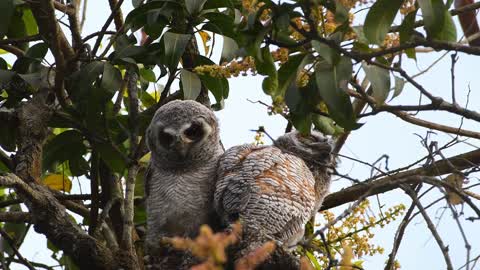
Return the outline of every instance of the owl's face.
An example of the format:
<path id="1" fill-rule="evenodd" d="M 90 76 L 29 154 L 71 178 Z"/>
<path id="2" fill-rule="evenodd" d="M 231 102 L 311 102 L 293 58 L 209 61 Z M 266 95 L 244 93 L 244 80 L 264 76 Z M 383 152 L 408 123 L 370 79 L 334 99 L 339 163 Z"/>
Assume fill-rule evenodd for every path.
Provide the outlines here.
<path id="1" fill-rule="evenodd" d="M 152 153 L 152 157 L 159 162 L 158 166 L 170 167 L 210 159 L 217 151 L 216 147 L 219 143 L 218 132 L 218 125 L 214 114 L 205 106 L 193 101 L 172 101 L 159 109 L 156 113 L 147 131 L 147 144 Z"/>
<path id="2" fill-rule="evenodd" d="M 293 131 L 279 137 L 275 142 L 275 146 L 285 151 L 293 154 L 307 161 L 318 160 L 324 159 L 325 157 L 329 155 L 332 150 L 332 143 L 324 135 L 317 131 L 312 131 L 310 135 L 304 136 L 297 131 Z"/>

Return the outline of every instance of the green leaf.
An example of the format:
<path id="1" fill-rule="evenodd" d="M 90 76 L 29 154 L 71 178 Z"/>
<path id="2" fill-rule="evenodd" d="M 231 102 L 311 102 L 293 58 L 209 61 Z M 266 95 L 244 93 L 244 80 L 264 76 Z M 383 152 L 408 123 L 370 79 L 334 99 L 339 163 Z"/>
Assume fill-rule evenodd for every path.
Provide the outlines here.
<path id="1" fill-rule="evenodd" d="M 234 0 L 208 0 L 205 5 L 204 8 L 207 9 L 226 8 L 234 8 L 235 6 L 235 2 L 238 2 Z"/>
<path id="2" fill-rule="evenodd" d="M 410 41 L 412 36 L 415 32 L 414 33 L 415 24 L 415 20 L 417 12 L 417 10 L 413 11 L 406 15 L 399 29 L 400 41 L 401 44 L 403 44 Z M 410 58 L 416 60 L 416 53 L 415 48 L 405 49 L 406 56 Z"/>
<path id="3" fill-rule="evenodd" d="M 71 158 L 68 162 L 69 168 L 72 176 L 81 176 L 86 174 L 89 170 L 89 165 L 87 161 L 81 156 L 79 156 L 77 157 Z"/>
<path id="4" fill-rule="evenodd" d="M 140 75 L 142 78 L 143 79 L 149 82 L 156 82 L 156 80 L 155 73 L 150 69 L 143 68 L 139 70 Z"/>
<path id="5" fill-rule="evenodd" d="M 109 168 L 115 172 L 120 173 L 122 173 L 126 166 L 125 160 L 122 158 L 122 154 L 110 144 L 106 142 L 102 142 L 102 143 L 95 144 L 96 149 L 99 151 L 101 157 L 105 162 Z"/>
<path id="6" fill-rule="evenodd" d="M 13 71 L 0 69 L 0 83 L 1 85 L 5 85 L 10 82 L 13 77 L 16 73 L 14 72 Z"/>
<path id="7" fill-rule="evenodd" d="M 456 42 L 457 40 L 457 35 L 456 28 L 451 15 L 447 9 L 445 9 L 444 20 L 442 26 L 442 31 L 441 31 L 437 34 L 433 36 L 432 35 L 432 39 L 443 41 L 452 42 Z"/>
<path id="8" fill-rule="evenodd" d="M 149 107 L 152 106 L 157 103 L 157 102 L 153 96 L 151 95 L 146 91 L 141 91 L 140 94 L 140 99 L 142 103 L 145 107 Z"/>
<path id="9" fill-rule="evenodd" d="M 316 270 L 324 269 L 324 267 L 320 266 L 320 265 L 317 259 L 314 254 L 308 251 L 306 251 L 306 254 L 310 261 L 314 266 Z"/>
<path id="10" fill-rule="evenodd" d="M 8 64 L 4 59 L 0 57 L 0 70 L 7 70 L 8 68 Z"/>
<path id="11" fill-rule="evenodd" d="M 90 88 L 92 84 L 99 76 L 101 74 L 104 72 L 104 62 L 96 61 L 94 61 L 81 68 L 78 84 L 80 91 L 85 91 L 85 90 Z"/>
<path id="12" fill-rule="evenodd" d="M 339 0 L 335 0 L 335 18 L 336 22 L 340 23 L 340 24 L 344 23 L 349 20 L 349 14 L 348 10 Z"/>
<path id="13" fill-rule="evenodd" d="M 191 35 L 183 34 L 179 34 L 171 32 L 167 32 L 163 35 L 165 50 L 165 62 L 171 71 L 177 67 L 177 66 L 181 57 L 183 54 L 187 45 L 191 38 Z"/>
<path id="14" fill-rule="evenodd" d="M 125 61 L 126 58 L 134 58 L 143 54 L 147 52 L 147 50 L 146 48 L 142 46 L 129 45 L 119 49 L 118 51 L 115 51 L 115 59 L 120 59 Z"/>
<path id="15" fill-rule="evenodd" d="M 332 65 L 337 62 L 340 56 L 340 54 L 335 50 L 331 48 L 327 45 L 318 41 L 314 40 L 313 42 L 312 40 L 312 45 L 317 53 L 330 64 Z"/>
<path id="16" fill-rule="evenodd" d="M 235 39 L 239 37 L 235 30 L 234 17 L 221 13 L 217 12 L 209 12 L 203 16 L 209 21 L 202 26 L 202 30 L 210 31 L 225 36 Z"/>
<path id="17" fill-rule="evenodd" d="M 332 119 L 322 115 L 316 115 L 312 118 L 313 124 L 314 124 L 316 129 L 320 131 L 324 134 L 327 135 L 331 135 L 335 136 L 344 133 L 344 130 L 338 125 L 336 125 Z"/>
<path id="18" fill-rule="evenodd" d="M 143 27 L 147 22 L 147 18 L 149 14 L 156 13 L 160 16 L 162 16 L 166 19 L 172 16 L 174 12 L 184 11 L 180 4 L 180 1 L 172 0 L 157 0 L 155 1 L 149 1 L 149 2 L 139 6 L 130 12 L 127 16 L 125 20 L 125 26 L 127 30 L 131 28 L 133 32 Z"/>
<path id="19" fill-rule="evenodd" d="M 238 54 L 239 47 L 235 40 L 229 37 L 225 36 L 223 36 L 223 45 L 220 62 L 228 62 L 234 59 Z"/>
<path id="20" fill-rule="evenodd" d="M 120 70 L 119 70 L 108 62 L 105 62 L 103 72 L 101 84 L 101 87 L 106 90 L 110 92 L 113 92 L 118 91 L 121 86 L 122 82 L 122 76 Z"/>
<path id="21" fill-rule="evenodd" d="M 8 31 L 12 17 L 14 13 L 15 7 L 13 1 L 14 0 L 1 0 L 0 3 L 0 10 L 2 11 L 2 15 L 0 17 L 0 38 L 1 40 Z"/>
<path id="22" fill-rule="evenodd" d="M 374 100 L 375 99 L 379 104 L 383 104 L 387 98 L 390 90 L 390 78 L 389 71 L 380 67 L 371 65 L 364 64 L 363 62 L 362 66 L 366 74 L 367 79 L 370 81 L 372 87 Z"/>
<path id="23" fill-rule="evenodd" d="M 196 14 L 202 11 L 204 5 L 206 1 L 207 0 L 185 0 L 185 5 L 187 10 L 189 14 Z"/>
<path id="24" fill-rule="evenodd" d="M 292 113 L 294 112 L 290 113 L 290 117 L 293 125 L 301 134 L 309 134 L 311 130 L 312 122 L 312 115 L 311 113 L 303 114 Z"/>
<path id="25" fill-rule="evenodd" d="M 406 82 L 404 79 L 396 76 L 394 76 L 395 81 L 394 92 L 392 98 L 392 99 L 396 97 L 401 94 L 402 91 Z"/>
<path id="26" fill-rule="evenodd" d="M 37 60 L 40 61 L 45 57 L 48 51 L 48 47 L 49 48 L 47 43 L 41 42 L 42 43 L 38 43 L 29 48 L 25 55 L 27 57 L 29 57 Z"/>
<path id="27" fill-rule="evenodd" d="M 55 162 L 61 163 L 67 160 L 73 160 L 77 159 L 85 154 L 87 150 L 83 142 L 83 136 L 79 131 L 75 130 L 68 130 L 61 133 L 49 141 L 47 143 L 44 149 L 43 156 L 43 161 L 42 165 L 44 170 L 51 168 Z"/>
<path id="28" fill-rule="evenodd" d="M 288 61 L 281 66 L 278 71 L 278 89 L 275 94 L 283 96 L 290 85 L 296 78 L 298 71 L 303 68 L 302 64 L 306 56 L 305 54 L 299 54 L 297 55 L 290 56 Z"/>
<path id="29" fill-rule="evenodd" d="M 423 17 L 425 24 L 425 28 L 427 32 L 427 36 L 432 39 L 435 39 L 443 41 L 448 41 L 452 42 L 456 41 L 456 29 L 451 16 L 442 0 L 419 0 L 418 3 L 422 12 Z"/>
<path id="30" fill-rule="evenodd" d="M 198 75 L 198 76 L 206 88 L 207 87 L 214 96 L 216 100 L 219 104 L 228 97 L 229 93 L 229 84 L 227 79 L 222 77 L 222 78 L 213 77 L 209 75 Z M 207 65 L 211 65 L 216 64 L 208 58 L 200 55 L 197 55 L 194 60 L 194 66 Z"/>
<path id="31" fill-rule="evenodd" d="M 275 76 L 277 75 L 277 72 L 274 61 L 269 48 L 270 47 L 266 46 L 261 49 L 261 58 L 256 58 L 255 60 L 255 64 L 257 72 L 262 75 Z"/>
<path id="32" fill-rule="evenodd" d="M 355 117 L 350 99 L 344 89 L 346 88 L 347 84 L 351 77 L 352 71 L 352 64 L 349 58 L 342 56 L 337 64 L 333 66 L 323 63 L 318 63 L 315 67 L 315 77 L 319 93 L 327 106 L 329 114 L 340 126 L 350 130 L 358 127 Z"/>
<path id="33" fill-rule="evenodd" d="M 201 82 L 199 78 L 196 74 L 185 69 L 182 69 L 181 74 L 181 80 L 184 97 L 184 99 L 186 99 L 195 100 L 198 96 L 200 94 L 201 88 Z"/>
<path id="34" fill-rule="evenodd" d="M 22 18 L 25 24 L 26 32 L 27 35 L 32 36 L 30 35 L 35 35 L 39 33 L 38 30 L 38 26 L 36 21 L 30 9 L 24 9 L 23 12 Z"/>
<path id="35" fill-rule="evenodd" d="M 389 30 L 398 11 L 400 7 L 404 0 L 377 0 L 370 9 L 366 17 L 364 25 L 364 32 L 367 39 L 372 43 L 380 45 L 383 44 L 385 37 Z"/>

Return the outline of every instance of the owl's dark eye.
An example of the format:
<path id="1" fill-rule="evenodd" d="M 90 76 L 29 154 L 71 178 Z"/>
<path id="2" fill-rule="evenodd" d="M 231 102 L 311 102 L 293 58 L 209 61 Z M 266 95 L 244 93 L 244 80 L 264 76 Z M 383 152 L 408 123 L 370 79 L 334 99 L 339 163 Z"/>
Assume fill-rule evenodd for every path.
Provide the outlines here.
<path id="1" fill-rule="evenodd" d="M 173 141 L 174 139 L 173 135 L 170 134 L 163 131 L 160 131 L 158 135 L 159 142 L 163 145 L 165 146 L 169 146 Z"/>
<path id="2" fill-rule="evenodd" d="M 197 123 L 192 123 L 192 124 L 189 128 L 184 131 L 185 136 L 189 139 L 195 141 L 196 141 L 202 138 L 204 133 L 201 124 Z"/>

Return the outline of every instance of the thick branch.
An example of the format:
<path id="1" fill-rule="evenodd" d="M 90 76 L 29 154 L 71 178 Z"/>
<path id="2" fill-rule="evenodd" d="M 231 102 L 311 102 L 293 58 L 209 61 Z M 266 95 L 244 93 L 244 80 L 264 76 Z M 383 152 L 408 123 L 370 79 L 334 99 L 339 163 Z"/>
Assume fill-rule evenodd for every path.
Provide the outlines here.
<path id="1" fill-rule="evenodd" d="M 35 230 L 39 233 L 46 235 L 49 240 L 69 255 L 83 269 L 111 269 L 115 268 L 113 258 L 109 249 L 95 239 L 86 234 L 67 214 L 65 207 L 58 202 L 50 191 L 45 187 L 35 183 L 27 184 L 14 174 L 0 175 L 0 185 L 12 188 L 23 198 L 28 208 L 31 215 Z"/>
<path id="2" fill-rule="evenodd" d="M 22 223 L 31 223 L 31 216 L 29 213 L 21 212 L 0 212 L 0 222 Z"/>
<path id="3" fill-rule="evenodd" d="M 376 180 L 360 183 L 331 194 L 326 197 L 323 203 L 321 210 L 333 208 L 349 202 L 355 201 L 369 191 L 370 196 L 386 192 L 398 188 L 400 183 L 406 183 L 411 184 L 421 182 L 419 178 L 413 176 L 437 176 L 446 174 L 452 172 L 452 164 L 456 170 L 462 170 L 478 166 L 480 165 L 480 150 L 475 150 L 473 151 L 458 155 L 445 160 L 438 161 L 428 166 L 397 173 L 389 176 L 385 176 Z"/>

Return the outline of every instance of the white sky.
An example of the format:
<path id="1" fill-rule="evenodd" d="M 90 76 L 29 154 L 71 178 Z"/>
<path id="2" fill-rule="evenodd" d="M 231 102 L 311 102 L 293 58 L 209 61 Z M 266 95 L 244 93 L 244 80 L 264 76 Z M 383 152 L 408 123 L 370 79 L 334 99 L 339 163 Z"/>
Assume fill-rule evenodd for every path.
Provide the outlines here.
<path id="1" fill-rule="evenodd" d="M 425 136 L 426 130 L 409 124 L 387 113 L 384 113 L 361 121 L 366 123 L 361 129 L 352 133 L 341 153 L 368 162 L 375 162 L 383 153 L 389 156 L 389 168 L 394 169 L 408 164 L 424 156 L 426 152 L 415 133 Z M 287 122 L 279 116 L 268 116 L 266 108 L 258 104 L 253 104 L 246 100 L 270 102 L 269 97 L 264 95 L 261 89 L 261 76 L 230 79 L 230 95 L 225 104 L 225 109 L 217 113 L 221 127 L 221 138 L 226 147 L 253 141 L 254 133 L 250 131 L 261 125 L 274 137 L 283 133 Z M 409 226 L 397 256 L 403 269 L 445 269 L 444 260 L 436 243 L 421 218 L 416 218 Z M 456 67 L 456 76 L 457 102 L 461 105 L 465 104 L 469 85 L 471 90 L 469 109 L 480 111 L 479 99 L 480 79 L 478 75 L 478 59 L 459 53 L 460 58 Z M 459 232 L 451 217 L 450 211 L 446 211 L 437 228 L 449 248 L 451 257 L 456 270 L 465 263 L 465 248 Z M 448 54 L 441 62 L 416 80 L 436 95 L 441 95 L 447 99 L 450 95 L 450 58 Z M 374 243 L 386 248 L 383 255 L 365 258 L 364 269 L 382 269 L 391 249 L 393 239 L 398 222 L 389 225 L 383 229 L 375 230 Z M 22 254 L 30 260 L 50 264 L 56 263 L 50 258 L 51 253 L 46 247 L 45 237 L 30 230 L 25 243 L 21 247 Z M 110 13 L 107 1 L 89 1 L 87 20 L 83 32 L 84 36 L 99 30 Z M 342 159 L 338 170 L 360 180 L 365 179 L 370 175 L 370 168 Z M 420 55 L 417 63 L 410 60 L 404 61 L 404 68 L 412 75 L 426 68 L 442 54 L 431 53 L 427 55 Z M 480 253 L 478 225 L 461 219 L 472 246 L 472 256 L 476 256 Z M 398 191 L 378 196 L 381 203 L 385 205 L 384 209 L 403 202 L 408 208 L 410 202 L 408 196 Z M 457 127 L 461 119 L 444 113 L 420 113 L 417 117 Z M 418 99 L 418 91 L 407 84 L 404 91 L 393 103 L 415 104 Z M 445 151 L 446 157 L 460 153 L 473 150 L 472 146 L 461 144 Z M 480 130 L 480 124 L 465 120 L 463 128 L 475 131 Z M 438 133 L 431 138 L 441 144 L 450 140 L 450 136 Z M 333 192 L 350 183 L 346 179 L 334 182 L 331 191 Z M 432 217 L 438 217 L 444 204 L 442 203 L 428 211 Z M 424 205 L 440 196 L 436 191 L 422 201 Z M 131 1 L 125 1 L 123 10 L 125 16 L 131 8 Z M 370 197 L 373 212 L 378 213 L 375 197 Z M 480 142 L 473 140 L 467 141 L 478 148 Z M 88 185 L 82 185 L 83 193 L 89 193 Z M 466 207 L 465 216 L 473 216 L 472 212 Z M 471 178 L 471 184 L 478 183 L 478 178 Z M 12 269 L 26 269 L 16 264 Z M 340 207 L 334 211 L 339 212 L 344 208 Z M 217 50 L 222 49 L 217 41 Z M 74 188 L 78 193 L 78 184 Z"/>

